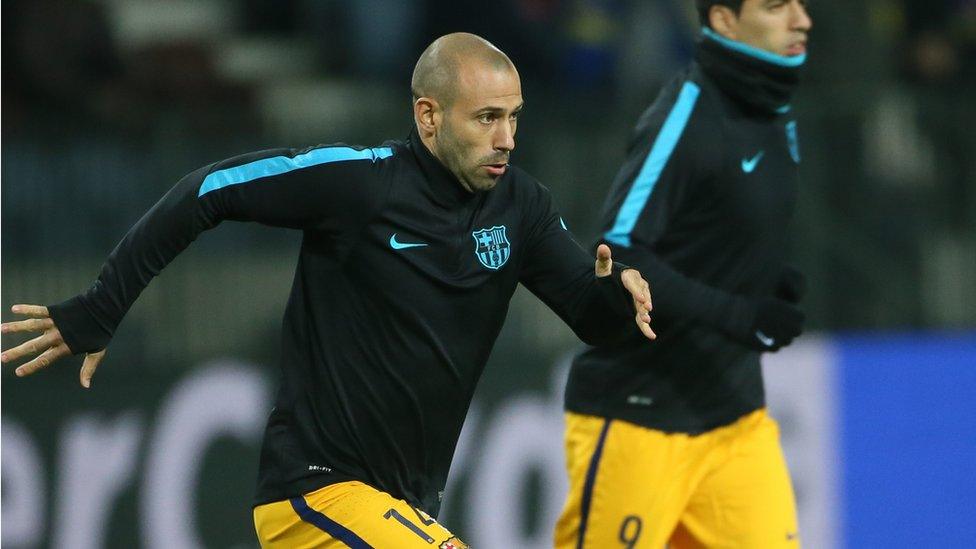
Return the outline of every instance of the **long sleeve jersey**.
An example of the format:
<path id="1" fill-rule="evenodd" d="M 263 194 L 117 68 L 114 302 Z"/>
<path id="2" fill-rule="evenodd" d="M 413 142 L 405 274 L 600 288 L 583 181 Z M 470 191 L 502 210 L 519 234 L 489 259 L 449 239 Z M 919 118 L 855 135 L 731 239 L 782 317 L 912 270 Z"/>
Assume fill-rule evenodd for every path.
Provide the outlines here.
<path id="1" fill-rule="evenodd" d="M 430 153 L 414 132 L 408 140 L 371 148 L 323 146 L 302 150 L 280 149 L 244 155 L 207 166 L 187 175 L 131 229 L 108 259 L 92 288 L 50 310 L 69 348 L 75 353 L 103 348 L 144 286 L 201 233 L 224 220 L 252 221 L 304 231 L 298 263 L 283 322 L 280 356 L 280 388 L 264 434 L 255 504 L 286 499 L 336 482 L 359 480 L 436 514 L 459 433 L 477 382 L 502 325 L 512 293 L 521 282 L 591 344 L 613 339 L 633 325 L 633 306 L 616 266 L 611 277 L 596 278 L 592 259 L 565 230 L 546 188 L 520 169 L 511 166 L 490 192 L 471 193 Z"/>
<path id="2" fill-rule="evenodd" d="M 626 420 L 650 428 L 672 432 L 699 433 L 727 424 L 765 404 L 759 354 L 732 337 L 752 324 L 748 300 L 772 295 L 779 271 L 783 270 L 798 184 L 799 153 L 796 140 L 796 123 L 788 113 L 758 113 L 726 94 L 696 62 L 671 81 L 639 120 L 626 160 L 615 178 L 603 210 L 603 241 L 615 245 L 614 256 L 639 269 L 649 282 L 654 296 L 654 322 L 658 340 L 647 346 L 630 336 L 624 344 L 585 349 L 574 359 L 566 394 L 566 406 L 569 411 Z"/>

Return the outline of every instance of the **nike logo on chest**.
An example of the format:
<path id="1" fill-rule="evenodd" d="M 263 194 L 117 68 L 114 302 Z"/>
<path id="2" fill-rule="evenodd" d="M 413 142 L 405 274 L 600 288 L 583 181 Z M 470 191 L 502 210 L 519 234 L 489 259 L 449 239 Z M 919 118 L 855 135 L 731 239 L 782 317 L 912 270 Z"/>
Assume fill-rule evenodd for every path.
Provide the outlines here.
<path id="1" fill-rule="evenodd" d="M 743 172 L 748 174 L 753 172 L 763 157 L 764 155 L 764 151 L 761 151 L 752 158 L 743 158 L 741 162 L 741 167 Z"/>
<path id="2" fill-rule="evenodd" d="M 390 237 L 389 244 L 393 250 L 399 250 L 420 247 L 425 247 L 429 245 L 426 243 L 419 243 L 401 242 L 397 240 L 397 234 L 395 233 Z"/>

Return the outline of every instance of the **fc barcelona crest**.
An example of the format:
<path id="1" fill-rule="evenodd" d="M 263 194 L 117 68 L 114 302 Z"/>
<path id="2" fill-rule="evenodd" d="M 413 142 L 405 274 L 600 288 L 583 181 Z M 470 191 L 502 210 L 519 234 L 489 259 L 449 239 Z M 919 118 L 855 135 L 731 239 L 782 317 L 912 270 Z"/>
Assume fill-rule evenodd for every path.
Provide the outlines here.
<path id="1" fill-rule="evenodd" d="M 791 156 L 795 163 L 800 163 L 801 158 L 799 149 L 797 133 L 797 125 L 796 121 L 790 121 L 785 125 L 787 141 L 790 153 Z"/>
<path id="2" fill-rule="evenodd" d="M 475 231 L 472 234 L 476 244 L 475 254 L 482 265 L 489 269 L 496 270 L 500 268 L 506 263 L 510 256 L 511 246 L 506 234 L 506 227 L 503 225 Z"/>

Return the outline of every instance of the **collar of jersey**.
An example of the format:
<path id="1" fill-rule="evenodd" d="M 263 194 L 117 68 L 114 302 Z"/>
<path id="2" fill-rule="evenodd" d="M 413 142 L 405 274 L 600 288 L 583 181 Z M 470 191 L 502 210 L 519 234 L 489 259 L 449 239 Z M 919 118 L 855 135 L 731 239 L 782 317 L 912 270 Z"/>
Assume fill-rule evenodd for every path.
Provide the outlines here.
<path id="1" fill-rule="evenodd" d="M 758 60 L 782 67 L 786 67 L 793 68 L 801 66 L 805 63 L 807 57 L 806 53 L 794 56 L 786 56 L 777 54 L 737 41 L 724 37 L 707 27 L 703 27 L 702 32 L 703 36 L 720 44 L 726 48 L 740 53 Z"/>
<path id="2" fill-rule="evenodd" d="M 425 146 L 415 128 L 411 132 L 408 142 L 411 150 L 416 158 L 431 191 L 433 200 L 438 203 L 449 206 L 468 202 L 476 197 L 476 193 L 469 192 L 462 186 L 460 182 Z"/>

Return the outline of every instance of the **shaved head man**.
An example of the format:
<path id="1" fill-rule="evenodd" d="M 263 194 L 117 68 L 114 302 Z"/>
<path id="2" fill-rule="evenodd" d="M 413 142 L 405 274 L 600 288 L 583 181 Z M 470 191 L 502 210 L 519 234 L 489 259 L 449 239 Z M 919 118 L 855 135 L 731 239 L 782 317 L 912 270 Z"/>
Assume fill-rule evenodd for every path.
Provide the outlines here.
<path id="1" fill-rule="evenodd" d="M 507 169 L 510 154 L 515 147 L 515 135 L 518 117 L 523 105 L 519 75 L 514 65 L 506 55 L 486 40 L 468 33 L 455 33 L 438 38 L 423 52 L 414 70 L 411 86 L 414 98 L 414 115 L 419 135 L 425 145 L 458 179 L 464 188 L 472 192 L 491 190 Z"/>
<path id="2" fill-rule="evenodd" d="M 263 440 L 253 515 L 261 547 L 461 549 L 467 546 L 435 520 L 465 414 L 517 286 L 522 284 L 542 300 L 588 344 L 609 343 L 634 330 L 651 339 L 649 287 L 637 271 L 612 265 L 609 246 L 600 246 L 595 260 L 577 244 L 565 227 L 546 187 L 509 162 L 522 101 L 519 74 L 507 56 L 482 38 L 458 32 L 438 39 L 420 55 L 412 80 L 415 127 L 408 138 L 369 148 L 334 145 L 261 151 L 224 160 L 189 173 L 131 229 L 106 262 L 97 282 L 86 292 L 55 306 L 17 305 L 12 311 L 29 319 L 3 325 L 3 332 L 42 332 L 39 337 L 3 352 L 3 363 L 28 358 L 15 372 L 26 377 L 68 354 L 87 354 L 79 376 L 87 388 L 120 321 L 147 283 L 204 231 L 225 220 L 248 221 L 300 230 L 303 236 L 297 270 L 284 318 L 280 351 L 280 385 Z"/>

